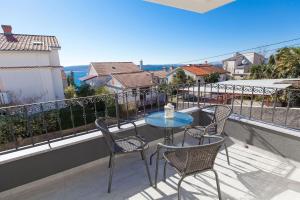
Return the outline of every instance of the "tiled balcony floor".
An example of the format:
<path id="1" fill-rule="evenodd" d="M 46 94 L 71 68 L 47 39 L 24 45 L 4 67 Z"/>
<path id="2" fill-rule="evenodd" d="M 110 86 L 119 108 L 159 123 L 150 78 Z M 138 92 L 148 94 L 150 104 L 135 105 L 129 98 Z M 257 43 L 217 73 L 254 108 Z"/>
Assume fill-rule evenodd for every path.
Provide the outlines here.
<path id="1" fill-rule="evenodd" d="M 144 164 L 140 159 L 140 154 L 128 155 L 121 156 L 116 159 L 116 166 L 113 181 L 111 194 L 107 194 L 107 183 L 108 177 L 107 158 L 99 160 L 30 184 L 25 187 L 19 188 L 0 194 L 2 200 L 88 200 L 119 200 L 124 199 L 139 200 L 162 199 L 177 199 L 176 187 L 179 177 L 169 166 L 168 171 L 168 177 L 166 182 L 162 182 L 162 165 L 160 165 L 159 183 L 157 190 L 150 186 L 146 174 Z M 295 200 L 300 199 L 300 164 L 252 146 L 245 148 L 241 143 L 231 140 L 229 150 L 231 161 L 231 166 L 227 165 L 225 152 L 222 150 L 217 157 L 215 167 L 219 175 L 222 194 L 223 199 L 250 200 L 254 199 L 265 200 Z M 213 199 L 217 199 L 216 185 L 214 177 L 212 172 L 207 172 L 194 177 L 192 176 L 185 179 L 181 188 L 182 199 L 199 199 L 204 200 Z M 154 165 L 149 168 L 154 178 Z M 153 151 L 149 148 L 148 155 Z M 182 139 L 179 134 L 178 139 Z"/>

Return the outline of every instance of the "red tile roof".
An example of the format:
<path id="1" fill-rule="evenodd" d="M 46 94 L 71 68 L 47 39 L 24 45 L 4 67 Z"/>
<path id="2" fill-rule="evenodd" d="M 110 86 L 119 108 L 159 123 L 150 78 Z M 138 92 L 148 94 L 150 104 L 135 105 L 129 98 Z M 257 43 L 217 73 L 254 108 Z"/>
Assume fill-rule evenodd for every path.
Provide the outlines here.
<path id="1" fill-rule="evenodd" d="M 147 87 L 155 85 L 153 82 L 151 75 L 151 73 L 144 71 L 139 71 L 141 72 L 122 73 L 116 74 L 112 74 L 112 76 L 116 79 L 126 88 L 138 88 Z"/>
<path id="2" fill-rule="evenodd" d="M 198 76 L 206 76 L 210 74 L 215 73 L 223 74 L 228 73 L 228 72 L 223 69 L 224 68 L 216 67 L 211 65 L 205 64 L 201 65 L 191 65 L 183 66 L 182 69 L 190 72 Z"/>
<path id="3" fill-rule="evenodd" d="M 166 78 L 166 77 L 168 73 L 169 72 L 167 72 L 164 70 L 160 70 L 158 71 L 149 71 L 149 72 L 154 74 L 154 76 L 156 76 L 160 78 Z"/>
<path id="4" fill-rule="evenodd" d="M 56 37 L 55 36 L 37 35 L 16 34 L 12 34 L 6 35 L 2 33 L 0 33 L 0 51 L 50 51 L 52 47 L 53 48 L 60 48 L 60 46 Z"/>
<path id="5" fill-rule="evenodd" d="M 93 62 L 89 65 L 95 69 L 99 76 L 100 75 L 109 75 L 115 73 L 123 73 L 136 72 L 140 72 L 140 70 L 138 66 L 131 62 Z"/>

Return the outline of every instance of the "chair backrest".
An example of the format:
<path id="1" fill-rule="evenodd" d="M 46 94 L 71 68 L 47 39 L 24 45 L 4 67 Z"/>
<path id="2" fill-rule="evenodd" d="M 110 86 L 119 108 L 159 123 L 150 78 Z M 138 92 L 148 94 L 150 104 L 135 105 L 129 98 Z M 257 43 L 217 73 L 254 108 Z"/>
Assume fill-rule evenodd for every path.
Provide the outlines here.
<path id="1" fill-rule="evenodd" d="M 229 106 L 225 105 L 215 105 L 214 116 L 214 121 L 217 125 L 216 129 L 216 133 L 219 135 L 223 134 L 224 129 L 225 125 L 225 124 L 231 113 L 231 108 Z"/>
<path id="2" fill-rule="evenodd" d="M 189 147 L 185 150 L 187 154 L 187 157 L 185 167 L 185 174 L 189 174 L 213 168 L 216 157 L 220 149 L 224 142 L 224 138 L 219 136 L 210 136 L 212 143 L 208 144 Z"/>
<path id="3" fill-rule="evenodd" d="M 110 153 L 114 153 L 115 142 L 111 132 L 109 130 L 104 118 L 98 118 L 100 119 L 96 119 L 95 124 L 97 128 L 101 131 L 104 137 L 105 141 L 109 148 Z"/>

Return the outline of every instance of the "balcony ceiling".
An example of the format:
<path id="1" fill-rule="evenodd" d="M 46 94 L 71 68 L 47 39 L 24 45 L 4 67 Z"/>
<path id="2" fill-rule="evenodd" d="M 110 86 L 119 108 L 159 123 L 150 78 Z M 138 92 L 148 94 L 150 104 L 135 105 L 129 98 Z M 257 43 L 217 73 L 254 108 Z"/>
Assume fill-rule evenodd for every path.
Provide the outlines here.
<path id="1" fill-rule="evenodd" d="M 212 10 L 232 2 L 235 0 L 145 0 L 145 1 L 173 7 L 180 9 L 191 11 L 199 13 L 205 13 Z"/>

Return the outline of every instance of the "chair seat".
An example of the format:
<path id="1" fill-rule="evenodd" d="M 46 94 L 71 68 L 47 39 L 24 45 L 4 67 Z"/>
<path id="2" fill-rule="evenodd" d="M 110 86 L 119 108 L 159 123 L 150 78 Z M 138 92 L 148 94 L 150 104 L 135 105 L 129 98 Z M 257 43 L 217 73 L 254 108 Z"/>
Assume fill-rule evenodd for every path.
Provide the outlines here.
<path id="1" fill-rule="evenodd" d="M 115 147 L 115 152 L 124 152 L 122 153 L 137 151 L 141 151 L 146 145 L 146 143 L 139 138 L 135 136 L 131 136 L 131 137 L 115 140 L 115 144 L 114 149 Z"/>
<path id="2" fill-rule="evenodd" d="M 183 151 L 168 151 L 164 152 L 163 156 L 165 159 L 169 164 L 170 165 L 176 169 L 179 174 L 182 174 L 184 172 L 186 160 L 187 158 L 187 153 Z"/>
<path id="3" fill-rule="evenodd" d="M 194 126 L 192 127 L 187 129 L 186 132 L 193 137 L 198 138 L 199 138 L 203 137 L 204 133 L 206 127 L 204 126 Z M 207 134 L 212 135 L 216 134 L 216 129 L 217 128 L 213 127 L 209 129 L 207 133 Z"/>

